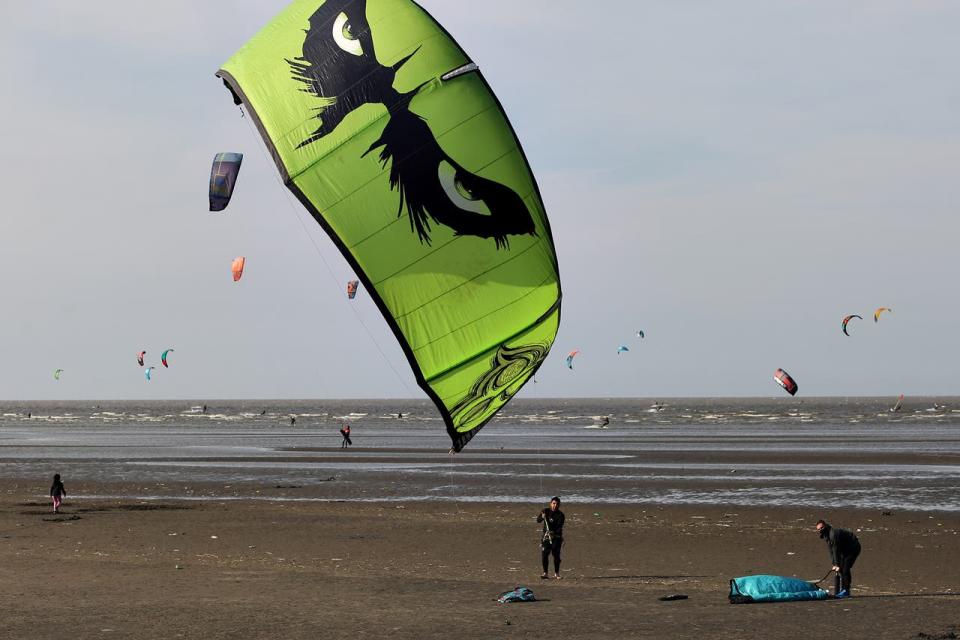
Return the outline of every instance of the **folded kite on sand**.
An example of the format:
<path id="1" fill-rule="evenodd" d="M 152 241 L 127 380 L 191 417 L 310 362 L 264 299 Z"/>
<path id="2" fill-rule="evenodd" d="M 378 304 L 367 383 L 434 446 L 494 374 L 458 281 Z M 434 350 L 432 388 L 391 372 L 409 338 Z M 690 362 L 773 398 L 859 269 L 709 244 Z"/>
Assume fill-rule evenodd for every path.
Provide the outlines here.
<path id="1" fill-rule="evenodd" d="M 830 598 L 828 592 L 807 581 L 795 578 L 767 575 L 753 575 L 730 580 L 730 591 L 729 598 L 731 604 L 812 600 L 820 600 Z"/>
<path id="2" fill-rule="evenodd" d="M 512 590 L 501 593 L 496 600 L 501 603 L 520 602 L 531 602 L 536 601 L 533 591 L 526 587 L 518 586 Z"/>

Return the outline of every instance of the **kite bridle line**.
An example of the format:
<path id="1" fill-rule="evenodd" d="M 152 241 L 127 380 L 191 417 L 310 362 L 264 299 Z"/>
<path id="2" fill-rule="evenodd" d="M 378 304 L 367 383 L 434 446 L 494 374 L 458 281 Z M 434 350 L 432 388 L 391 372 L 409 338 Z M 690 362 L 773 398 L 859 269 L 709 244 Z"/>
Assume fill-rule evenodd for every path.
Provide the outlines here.
<path id="1" fill-rule="evenodd" d="M 454 468 L 455 462 L 458 456 L 456 451 L 452 448 L 451 448 L 448 453 L 450 460 L 448 471 L 449 482 L 451 489 L 451 498 L 458 514 L 461 513 L 460 505 L 457 496 L 457 487 L 454 478 Z"/>
<path id="2" fill-rule="evenodd" d="M 537 444 L 537 464 L 540 496 L 543 497 L 543 465 L 540 446 L 540 438 L 536 436 L 535 440 Z M 535 380 L 531 394 L 534 396 L 535 401 L 537 398 L 537 388 Z M 531 376 L 532 379 L 535 376 Z"/>
<path id="3" fill-rule="evenodd" d="M 289 207 L 326 268 L 329 276 L 339 290 L 339 282 L 331 267 L 308 228 L 304 223 L 300 212 L 302 208 L 293 202 L 291 194 L 283 183 L 278 174 L 274 173 L 275 178 L 279 184 Z M 362 327 L 382 358 L 393 372 L 411 397 L 416 397 L 416 395 L 384 352 L 360 314 L 354 305 L 348 305 Z M 253 136 L 259 142 L 258 146 L 270 165 L 274 162 L 270 155 L 262 139 L 248 118 L 242 116 Z M 240 107 L 241 115 L 245 116 L 242 104 Z"/>

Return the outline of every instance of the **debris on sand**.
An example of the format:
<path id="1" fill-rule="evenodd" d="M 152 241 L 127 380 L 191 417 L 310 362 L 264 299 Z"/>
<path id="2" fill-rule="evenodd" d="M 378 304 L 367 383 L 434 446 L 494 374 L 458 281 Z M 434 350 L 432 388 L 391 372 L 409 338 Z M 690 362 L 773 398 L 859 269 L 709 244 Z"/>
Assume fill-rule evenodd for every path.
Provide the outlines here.
<path id="1" fill-rule="evenodd" d="M 46 517 L 42 518 L 43 521 L 48 522 L 68 522 L 79 520 L 82 518 L 77 515 L 70 515 L 68 516 Z"/>

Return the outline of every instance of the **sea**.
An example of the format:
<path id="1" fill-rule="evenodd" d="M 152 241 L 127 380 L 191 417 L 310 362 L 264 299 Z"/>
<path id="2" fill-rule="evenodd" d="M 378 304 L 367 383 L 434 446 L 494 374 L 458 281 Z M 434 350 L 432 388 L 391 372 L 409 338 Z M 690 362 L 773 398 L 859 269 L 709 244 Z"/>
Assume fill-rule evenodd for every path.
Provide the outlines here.
<path id="1" fill-rule="evenodd" d="M 0 480 L 36 485 L 36 497 L 45 497 L 53 473 L 61 473 L 72 499 L 346 501 L 424 501 L 542 503 L 557 494 L 569 501 L 597 504 L 851 507 L 878 510 L 960 511 L 960 397 L 910 397 L 894 412 L 895 398 L 665 398 L 515 399 L 458 454 L 449 453 L 450 441 L 435 407 L 427 400 L 273 400 L 0 402 Z M 339 429 L 345 422 L 351 425 L 353 445 L 343 450 Z"/>

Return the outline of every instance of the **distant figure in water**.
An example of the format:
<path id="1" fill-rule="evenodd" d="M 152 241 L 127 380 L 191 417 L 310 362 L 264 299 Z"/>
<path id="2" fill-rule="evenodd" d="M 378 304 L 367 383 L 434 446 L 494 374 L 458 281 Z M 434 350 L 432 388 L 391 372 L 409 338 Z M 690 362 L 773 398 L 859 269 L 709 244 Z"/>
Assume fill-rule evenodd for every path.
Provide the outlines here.
<path id="1" fill-rule="evenodd" d="M 202 407 L 202 412 L 205 413 L 207 412 L 207 405 L 204 404 Z"/>
<path id="2" fill-rule="evenodd" d="M 340 430 L 342 437 L 341 449 L 346 448 L 352 445 L 352 441 L 350 437 L 350 432 L 351 430 L 349 424 L 345 424 Z"/>
<path id="3" fill-rule="evenodd" d="M 260 413 L 261 416 L 265 415 L 266 413 L 265 409 L 264 411 L 263 409 Z"/>
<path id="4" fill-rule="evenodd" d="M 537 523 L 543 523 L 543 529 L 541 541 L 541 555 L 543 571 L 540 578 L 545 580 L 548 576 L 549 560 L 552 554 L 554 563 L 554 579 L 561 579 L 560 569 L 561 559 L 561 551 L 563 544 L 563 528 L 565 520 L 565 514 L 559 509 L 560 503 L 560 498 L 555 496 L 551 500 L 548 507 L 542 510 L 537 517 Z"/>
<path id="5" fill-rule="evenodd" d="M 892 412 L 898 412 L 901 410 L 904 398 L 904 394 L 900 394 L 896 403 L 894 407 L 889 410 Z"/>
<path id="6" fill-rule="evenodd" d="M 53 504 L 53 510 L 56 515 L 59 511 L 63 499 L 66 495 L 64 484 L 62 483 L 60 474 L 54 474 L 52 485 L 50 490 L 50 494 Z"/>
<path id="7" fill-rule="evenodd" d="M 851 596 L 852 575 L 851 570 L 861 551 L 861 545 L 856 535 L 849 530 L 833 527 L 821 518 L 815 525 L 820 538 L 827 541 L 833 566 L 832 570 L 836 572 L 834 598 L 845 598 Z"/>
<path id="8" fill-rule="evenodd" d="M 293 416 L 291 416 L 290 421 L 290 425 L 292 426 L 296 424 L 296 418 Z"/>
<path id="9" fill-rule="evenodd" d="M 29 412 L 28 411 L 27 418 L 32 418 L 32 414 L 33 413 Z"/>
<path id="10" fill-rule="evenodd" d="M 602 423 L 600 425 L 601 429 L 609 425 L 610 423 L 609 417 L 605 416 L 603 419 Z"/>
<path id="11" fill-rule="evenodd" d="M 400 412 L 399 411 L 397 415 L 398 419 L 402 419 L 403 418 L 403 414 Z"/>

